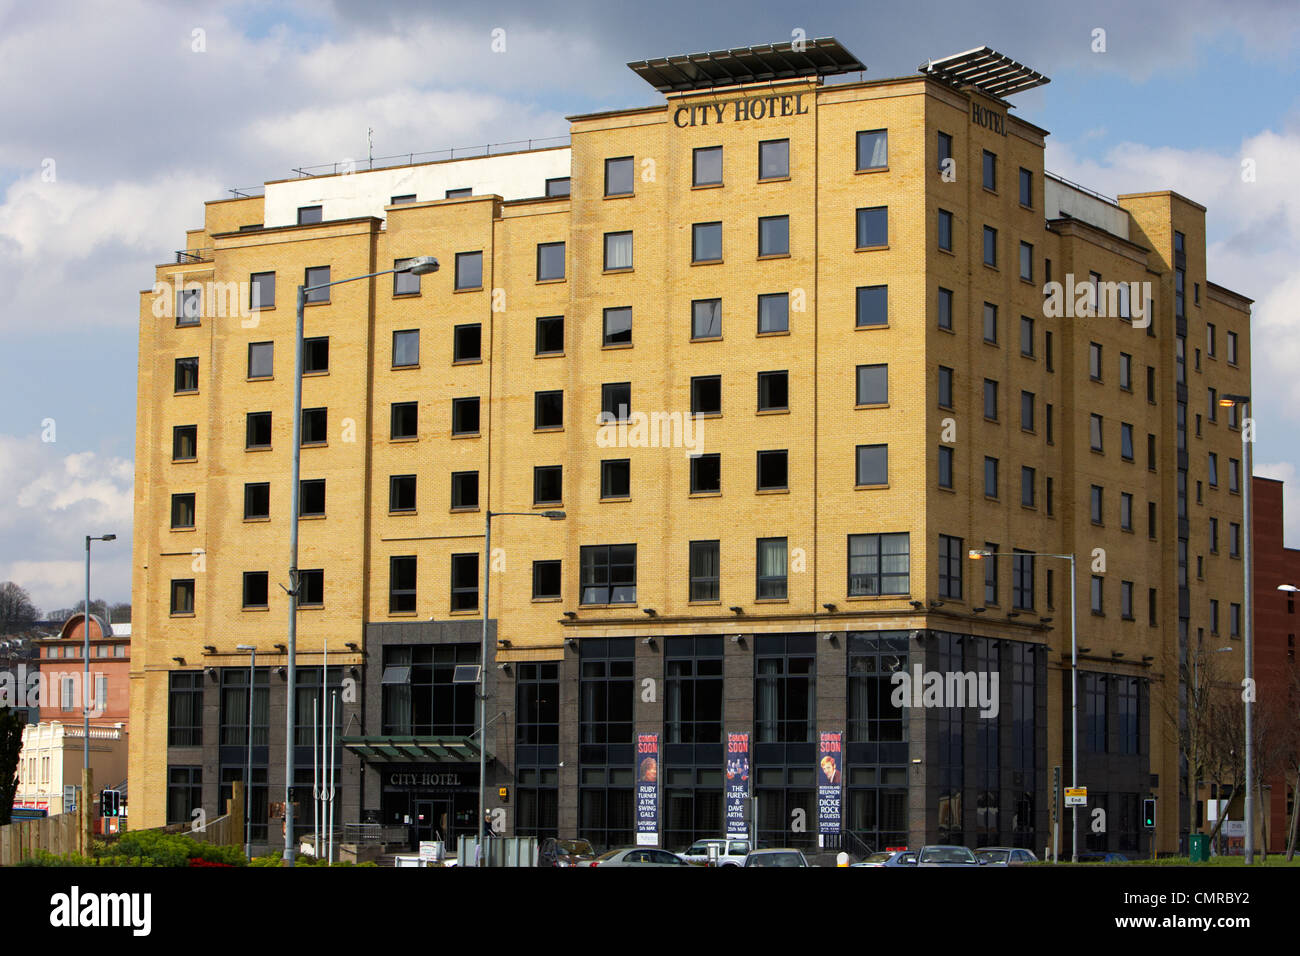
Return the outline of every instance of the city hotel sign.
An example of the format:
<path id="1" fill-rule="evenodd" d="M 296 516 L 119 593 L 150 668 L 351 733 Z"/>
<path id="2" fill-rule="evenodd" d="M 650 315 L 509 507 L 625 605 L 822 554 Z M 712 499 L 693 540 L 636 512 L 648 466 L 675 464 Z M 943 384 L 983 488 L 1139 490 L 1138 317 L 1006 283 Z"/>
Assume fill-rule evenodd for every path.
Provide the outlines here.
<path id="1" fill-rule="evenodd" d="M 806 115 L 809 111 L 808 105 L 803 103 L 805 93 L 762 95 L 721 102 L 679 106 L 673 113 L 673 122 L 679 128 L 720 124 L 726 121 L 739 122 L 789 116 Z"/>
<path id="2" fill-rule="evenodd" d="M 404 773 L 394 772 L 389 775 L 389 784 L 394 787 L 409 787 L 413 788 L 436 787 L 461 787 L 460 775 L 456 773 Z"/>
<path id="3" fill-rule="evenodd" d="M 1006 137 L 1005 120 L 1005 114 L 997 113 L 972 101 L 971 106 L 971 119 L 974 124 L 990 130 Z"/>

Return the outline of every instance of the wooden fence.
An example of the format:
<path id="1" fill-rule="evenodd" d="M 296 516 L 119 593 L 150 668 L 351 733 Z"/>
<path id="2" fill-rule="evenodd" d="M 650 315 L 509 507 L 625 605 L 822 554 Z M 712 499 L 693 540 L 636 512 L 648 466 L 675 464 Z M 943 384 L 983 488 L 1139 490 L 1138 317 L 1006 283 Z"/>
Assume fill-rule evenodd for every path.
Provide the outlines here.
<path id="1" fill-rule="evenodd" d="M 42 819 L 19 821 L 0 827 L 0 866 L 11 866 L 32 855 L 39 849 L 55 854 L 82 852 L 81 833 L 78 826 L 79 814 L 74 812 L 60 814 Z"/>

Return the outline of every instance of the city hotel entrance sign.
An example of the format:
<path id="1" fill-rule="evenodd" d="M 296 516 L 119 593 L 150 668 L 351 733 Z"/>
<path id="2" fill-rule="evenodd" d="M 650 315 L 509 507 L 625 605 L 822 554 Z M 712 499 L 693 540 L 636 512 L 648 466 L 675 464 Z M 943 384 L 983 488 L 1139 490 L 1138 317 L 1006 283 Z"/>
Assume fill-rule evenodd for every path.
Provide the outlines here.
<path id="1" fill-rule="evenodd" d="M 726 121 L 741 122 L 807 114 L 809 110 L 808 105 L 803 103 L 806 93 L 761 95 L 726 101 L 677 107 L 673 115 L 673 122 L 679 128 L 720 124 Z"/>

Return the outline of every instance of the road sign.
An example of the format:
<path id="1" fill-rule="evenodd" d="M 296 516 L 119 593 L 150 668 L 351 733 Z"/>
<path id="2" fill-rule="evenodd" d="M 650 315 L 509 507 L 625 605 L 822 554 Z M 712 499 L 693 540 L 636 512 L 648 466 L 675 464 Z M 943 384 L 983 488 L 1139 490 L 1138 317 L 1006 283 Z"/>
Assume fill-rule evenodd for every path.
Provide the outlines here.
<path id="1" fill-rule="evenodd" d="M 1067 807 L 1072 806 L 1087 806 L 1087 787 L 1067 787 L 1064 791 L 1065 798 L 1064 802 Z"/>
<path id="2" fill-rule="evenodd" d="M 1229 837 L 1238 838 L 1245 837 L 1246 833 L 1245 820 L 1233 820 L 1229 819 L 1224 821 L 1222 829 L 1225 836 Z"/>
<path id="3" fill-rule="evenodd" d="M 65 813 L 75 812 L 77 808 L 77 795 L 80 788 L 76 785 L 65 785 L 63 795 L 63 805 Z"/>

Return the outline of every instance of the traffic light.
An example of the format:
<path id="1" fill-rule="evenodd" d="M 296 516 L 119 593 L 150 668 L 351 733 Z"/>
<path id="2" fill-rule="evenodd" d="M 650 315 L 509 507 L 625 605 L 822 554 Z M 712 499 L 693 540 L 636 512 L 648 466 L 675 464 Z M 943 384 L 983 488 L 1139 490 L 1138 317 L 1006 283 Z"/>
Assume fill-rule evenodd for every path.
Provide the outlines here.
<path id="1" fill-rule="evenodd" d="M 1145 798 L 1143 802 L 1143 827 L 1152 831 L 1156 826 L 1156 800 L 1153 798 Z"/>
<path id="2" fill-rule="evenodd" d="M 113 789 L 106 789 L 101 792 L 101 798 L 100 815 L 103 817 L 117 817 L 120 813 L 120 791 Z"/>

